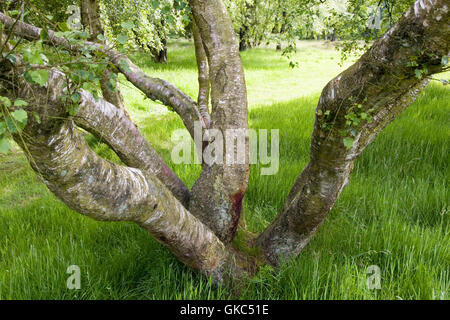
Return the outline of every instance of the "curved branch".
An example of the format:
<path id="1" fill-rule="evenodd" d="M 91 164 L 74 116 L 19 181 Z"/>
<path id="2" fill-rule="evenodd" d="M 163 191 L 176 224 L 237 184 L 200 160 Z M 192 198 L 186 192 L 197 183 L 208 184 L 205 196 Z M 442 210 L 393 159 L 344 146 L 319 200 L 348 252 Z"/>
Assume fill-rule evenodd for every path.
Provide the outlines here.
<path id="1" fill-rule="evenodd" d="M 218 0 L 203 1 L 197 0 L 189 0 L 193 13 L 195 23 L 198 28 L 206 55 L 208 59 L 212 109 L 210 128 L 218 130 L 224 135 L 228 129 L 237 129 L 244 133 L 248 128 L 248 120 L 247 97 L 244 73 L 238 47 L 231 20 L 222 1 Z M 223 241 L 230 242 L 234 237 L 242 212 L 244 196 L 248 186 L 249 172 L 249 152 L 248 137 L 243 137 L 246 141 L 244 150 L 232 149 L 239 153 L 245 153 L 245 160 L 244 164 L 232 163 L 226 163 L 225 159 L 219 163 L 211 164 L 203 163 L 202 172 L 191 191 L 190 211 L 207 224 Z M 227 156 L 235 157 L 235 153 Z"/>
<path id="2" fill-rule="evenodd" d="M 33 168 L 51 191 L 69 207 L 91 218 L 102 221 L 131 221 L 137 223 L 171 251 L 180 261 L 212 278 L 216 283 L 228 279 L 229 274 L 245 275 L 249 267 L 245 259 L 236 254 L 219 240 L 210 229 L 190 213 L 183 206 L 158 179 L 143 171 L 111 163 L 101 158 L 91 150 L 76 128 L 60 98 L 63 93 L 64 75 L 53 68 L 45 87 L 40 87 L 28 84 L 21 76 L 17 79 L 21 85 L 12 90 L 11 81 L 2 81 L 2 94 L 9 95 L 15 91 L 13 99 L 18 98 L 30 101 L 27 110 L 41 115 L 39 123 L 31 116 L 21 135 L 15 134 L 14 139 L 24 149 Z"/>
<path id="3" fill-rule="evenodd" d="M 167 81 L 157 78 L 149 77 L 126 56 L 113 49 L 97 43 L 91 42 L 85 42 L 83 46 L 92 48 L 105 54 L 109 58 L 111 62 L 131 83 L 145 94 L 150 99 L 154 101 L 159 100 L 165 105 L 171 108 L 179 115 L 190 134 L 194 138 L 194 121 L 200 121 L 204 125 L 203 121 L 194 101 L 186 94 L 174 85 Z M 15 34 L 23 37 L 28 40 L 40 40 L 41 29 L 20 21 L 14 26 L 14 20 L 0 12 L 0 20 L 5 26 L 6 30 L 12 29 Z M 80 52 L 81 48 L 77 45 L 72 45 L 64 38 L 56 36 L 54 31 L 48 29 L 48 36 L 44 43 L 54 46 L 60 46 L 70 51 Z"/>
<path id="4" fill-rule="evenodd" d="M 374 139 L 383 128 L 392 121 L 411 104 L 428 82 L 428 79 L 418 79 L 415 74 L 415 69 L 428 69 L 428 75 L 442 71 L 441 58 L 449 54 L 450 38 L 450 13 L 447 0 L 418 0 L 406 14 L 351 67 L 329 82 L 322 92 L 316 112 L 316 119 L 312 138 L 310 162 L 298 178 L 286 201 L 284 207 L 272 223 L 256 240 L 255 245 L 261 248 L 266 260 L 276 266 L 284 260 L 295 256 L 305 247 L 322 223 L 348 181 L 355 160 Z M 410 67 L 410 57 L 417 57 L 417 67 Z M 344 136 L 354 140 L 352 145 L 344 146 Z M 356 117 L 360 120 L 356 123 L 348 120 Z"/>
<path id="5" fill-rule="evenodd" d="M 140 169 L 157 177 L 173 194 L 184 206 L 188 207 L 189 196 L 189 192 L 186 186 L 170 168 L 142 135 L 127 115 L 124 109 L 118 108 L 110 103 L 102 99 L 95 100 L 91 94 L 82 89 L 79 109 L 74 119 L 77 125 L 88 131 L 106 143 L 119 157 L 127 166 Z"/>
<path id="6" fill-rule="evenodd" d="M 193 31 L 195 50 L 198 72 L 199 93 L 198 94 L 198 108 L 207 128 L 209 128 L 210 123 L 209 104 L 210 90 L 209 67 L 208 61 L 203 42 L 200 32 L 195 22 L 193 22 Z"/>

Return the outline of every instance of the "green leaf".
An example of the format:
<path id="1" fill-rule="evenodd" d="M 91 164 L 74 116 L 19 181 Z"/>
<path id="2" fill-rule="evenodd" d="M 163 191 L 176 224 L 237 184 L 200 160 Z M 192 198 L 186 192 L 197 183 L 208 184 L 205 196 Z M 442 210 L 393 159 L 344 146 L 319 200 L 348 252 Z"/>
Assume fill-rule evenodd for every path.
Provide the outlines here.
<path id="1" fill-rule="evenodd" d="M 121 25 L 124 29 L 130 30 L 134 28 L 134 23 L 131 21 L 124 21 L 126 22 L 122 22 Z"/>
<path id="2" fill-rule="evenodd" d="M 153 8 L 153 9 L 157 9 L 159 7 L 160 3 L 158 0 L 153 0 L 152 2 L 151 0 L 151 4 Z"/>
<path id="3" fill-rule="evenodd" d="M 29 48 L 28 48 L 22 52 L 24 60 L 30 63 L 31 64 L 36 64 L 40 65 L 44 63 L 43 62 L 40 52 L 37 50 L 32 50 Z"/>
<path id="4" fill-rule="evenodd" d="M 81 98 L 81 94 L 78 92 L 74 92 L 71 96 L 71 100 L 75 103 L 78 103 L 79 102 Z"/>
<path id="5" fill-rule="evenodd" d="M 3 53 L 3 57 L 8 60 L 14 65 L 16 64 L 17 60 L 16 54 L 15 56 L 14 54 L 10 52 L 11 53 Z"/>
<path id="6" fill-rule="evenodd" d="M 128 40 L 128 36 L 125 34 L 120 34 L 117 38 L 118 42 L 122 44 L 125 44 Z"/>
<path id="7" fill-rule="evenodd" d="M 9 142 L 5 139 L 1 139 L 0 142 L 0 153 L 7 154 L 11 148 Z"/>
<path id="8" fill-rule="evenodd" d="M 98 36 L 97 34 L 97 39 L 101 41 L 106 41 L 106 39 L 104 35 L 100 34 Z"/>
<path id="9" fill-rule="evenodd" d="M 348 149 L 349 149 L 353 147 L 354 139 L 349 137 L 347 137 L 343 139 L 344 146 Z"/>
<path id="10" fill-rule="evenodd" d="M 78 111 L 78 104 L 72 104 L 67 107 L 67 109 L 68 111 L 71 116 L 75 115 Z"/>
<path id="11" fill-rule="evenodd" d="M 35 112 L 32 113 L 35 120 L 39 125 L 41 122 L 39 115 Z"/>
<path id="12" fill-rule="evenodd" d="M 420 69 L 415 69 L 415 75 L 419 80 L 421 77 L 421 75 L 422 73 Z"/>
<path id="13" fill-rule="evenodd" d="M 19 122 L 23 124 L 26 124 L 27 120 L 28 117 L 27 112 L 22 109 L 20 109 L 11 113 L 12 117 Z"/>
<path id="14" fill-rule="evenodd" d="M 59 25 L 58 26 L 62 32 L 66 32 L 70 31 L 70 29 L 67 23 L 68 22 L 61 22 L 57 24 Z"/>
<path id="15" fill-rule="evenodd" d="M 447 66 L 448 64 L 448 56 L 446 55 L 444 55 L 441 60 L 441 64 L 444 66 Z"/>
<path id="16" fill-rule="evenodd" d="M 33 70 L 28 72 L 33 82 L 39 84 L 40 86 L 44 86 L 47 82 L 49 77 L 48 71 L 43 69 L 39 70 Z"/>
<path id="17" fill-rule="evenodd" d="M 5 120 L 6 122 L 7 128 L 10 133 L 16 133 L 18 130 L 17 126 L 14 123 L 11 118 L 7 116 Z"/>
<path id="18" fill-rule="evenodd" d="M 25 101 L 20 99 L 16 99 L 18 100 L 15 100 L 14 105 L 15 107 L 19 107 L 28 106 L 28 103 Z"/>
<path id="19" fill-rule="evenodd" d="M 2 103 L 5 107 L 9 107 L 11 106 L 11 102 L 9 98 L 1 96 L 0 97 L 0 103 Z"/>
<path id="20" fill-rule="evenodd" d="M 48 30 L 46 28 L 42 28 L 40 35 L 41 40 L 47 40 L 48 38 Z"/>

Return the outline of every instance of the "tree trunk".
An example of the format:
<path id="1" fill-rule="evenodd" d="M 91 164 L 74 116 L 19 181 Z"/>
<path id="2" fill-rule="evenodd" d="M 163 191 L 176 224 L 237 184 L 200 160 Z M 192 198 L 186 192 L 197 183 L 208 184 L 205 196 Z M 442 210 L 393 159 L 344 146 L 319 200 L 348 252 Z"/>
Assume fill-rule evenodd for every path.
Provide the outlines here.
<path id="1" fill-rule="evenodd" d="M 351 67 L 329 82 L 322 92 L 316 112 L 316 119 L 312 139 L 310 161 L 295 183 L 283 208 L 272 223 L 256 240 L 255 245 L 261 248 L 268 262 L 275 265 L 286 259 L 296 256 L 307 244 L 323 222 L 347 182 L 355 160 L 372 141 L 382 129 L 408 107 L 427 83 L 428 79 L 418 79 L 415 74 L 415 67 L 409 67 L 410 57 L 416 57 L 420 64 L 416 68 L 427 68 L 430 75 L 442 71 L 441 58 L 449 54 L 450 26 L 442 21 L 449 21 L 449 11 L 444 0 L 417 2 L 408 12 Z M 352 113 L 359 117 L 359 124 L 349 126 L 348 121 Z M 344 146 L 344 137 L 354 141 L 350 147 Z"/>
<path id="2" fill-rule="evenodd" d="M 153 61 L 157 63 L 164 63 L 164 64 L 168 63 L 167 46 L 167 39 L 163 32 L 159 30 L 157 30 L 157 34 L 161 42 L 162 48 L 153 48 L 149 46 L 148 47 L 151 53 Z M 160 24 L 161 22 L 161 27 L 164 28 L 165 24 L 164 20 L 161 19 Z"/>
<path id="3" fill-rule="evenodd" d="M 246 25 L 242 25 L 239 31 L 239 51 L 246 51 L 250 46 L 248 39 L 248 26 Z"/>
<path id="4" fill-rule="evenodd" d="M 165 64 L 168 63 L 167 48 L 167 41 L 166 39 L 162 39 L 161 41 L 162 45 L 162 49 L 154 48 L 153 48 L 149 46 L 148 47 L 151 53 L 153 61 L 157 63 L 161 63 Z"/>
<path id="5" fill-rule="evenodd" d="M 100 35 L 104 36 L 104 30 L 101 22 L 100 11 L 98 0 L 81 0 L 81 21 L 85 29 L 89 29 L 90 37 L 90 41 L 101 43 L 105 43 L 97 38 Z M 112 71 L 108 68 L 100 80 L 100 85 L 104 99 L 119 108 L 124 110 L 129 118 L 131 119 L 131 117 L 126 109 L 124 101 L 119 87 L 119 83 L 117 81 L 115 84 L 114 90 L 111 90 L 110 84 L 111 75 Z"/>
<path id="6" fill-rule="evenodd" d="M 209 68 L 208 57 L 207 57 L 203 41 L 201 37 L 200 31 L 195 23 L 193 23 L 193 32 L 195 49 L 198 72 L 198 76 L 199 90 L 197 102 L 200 113 L 203 119 L 204 125 L 205 128 L 209 128 L 211 121 L 209 111 L 210 89 Z"/>
<path id="7" fill-rule="evenodd" d="M 275 266 L 295 256 L 305 247 L 321 225 L 348 181 L 355 160 L 374 139 L 380 131 L 406 109 L 428 82 L 428 77 L 445 69 L 442 63 L 449 54 L 450 34 L 448 0 L 418 0 L 408 12 L 353 65 L 327 84 L 322 93 L 317 108 L 310 153 L 310 161 L 296 181 L 284 205 L 271 225 L 259 235 L 253 243 L 259 256 L 247 256 L 230 246 L 240 219 L 249 176 L 248 136 L 245 145 L 245 163 L 202 163 L 202 173 L 189 194 L 182 182 L 173 174 L 125 116 L 123 110 L 117 109 L 104 99 L 97 101 L 87 92 L 81 90 L 80 113 L 70 118 L 62 99 L 65 85 L 73 86 L 60 71 L 49 67 L 49 78 L 45 86 L 32 85 L 24 79 L 24 65 L 19 54 L 15 66 L 5 59 L 0 66 L 0 95 L 14 99 L 19 98 L 30 102 L 24 109 L 39 114 L 40 122 L 30 116 L 22 134 L 15 134 L 14 139 L 24 150 L 32 167 L 51 191 L 71 208 L 94 219 L 105 221 L 132 221 L 146 230 L 178 257 L 180 261 L 219 282 L 252 275 L 262 259 Z M 195 23 L 198 27 L 197 44 L 201 42 L 208 62 L 211 99 L 211 124 L 202 128 L 224 132 L 228 129 L 246 130 L 248 126 L 247 96 L 238 43 L 224 5 L 220 0 L 190 0 Z M 194 122 L 198 120 L 205 124 L 201 113 L 192 99 L 167 81 L 149 77 L 124 55 L 110 48 L 103 48 L 98 43 L 86 42 L 86 46 L 105 53 L 116 68 L 134 85 L 149 97 L 172 107 L 180 116 L 191 135 L 195 137 Z M 76 129 L 77 125 L 104 139 L 128 166 L 117 165 L 104 160 L 92 151 Z M 0 13 L 0 18 L 5 30 L 32 41 L 40 39 L 41 30 Z M 72 45 L 49 29 L 47 44 L 79 52 L 80 45 Z M 417 77 L 417 70 L 426 76 Z M 207 135 L 208 143 L 212 143 L 211 136 Z M 411 56 L 416 63 L 411 67 Z M 204 61 L 199 51 L 199 61 Z"/>
<path id="8" fill-rule="evenodd" d="M 210 71 L 212 112 L 210 128 L 218 130 L 224 134 L 227 129 L 248 130 L 248 122 L 247 97 L 243 70 L 238 47 L 231 21 L 221 0 L 202 1 L 198 0 L 190 0 L 195 22 L 198 26 L 208 59 Z M 248 137 L 246 137 L 245 150 L 238 150 L 245 153 L 246 160 L 244 164 L 225 164 L 226 158 L 220 159 L 222 163 L 209 164 L 204 162 L 202 166 L 202 172 L 191 192 L 190 210 L 215 232 L 221 240 L 227 243 L 232 241 L 237 228 L 243 208 L 243 200 L 248 184 L 249 173 L 248 150 Z"/>
<path id="9" fill-rule="evenodd" d="M 286 18 L 287 14 L 286 11 L 283 11 L 282 14 L 282 22 L 280 30 L 280 32 L 279 32 L 281 35 L 285 33 L 286 31 L 287 24 L 286 23 Z M 277 51 L 281 51 L 282 50 L 282 46 L 281 39 L 280 41 L 277 45 L 276 49 Z"/>

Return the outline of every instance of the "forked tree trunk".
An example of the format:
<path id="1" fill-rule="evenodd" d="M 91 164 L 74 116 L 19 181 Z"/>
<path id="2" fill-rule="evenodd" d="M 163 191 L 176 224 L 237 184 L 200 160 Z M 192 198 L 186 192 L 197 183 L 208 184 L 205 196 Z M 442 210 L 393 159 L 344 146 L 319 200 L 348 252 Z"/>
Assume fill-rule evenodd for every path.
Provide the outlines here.
<path id="1" fill-rule="evenodd" d="M 443 71 L 442 59 L 449 54 L 450 34 L 448 0 L 418 0 L 407 13 L 352 66 L 327 84 L 322 93 L 317 107 L 309 163 L 297 179 L 282 209 L 270 226 L 257 237 L 253 245 L 261 255 L 257 257 L 248 257 L 228 245 L 233 238 L 241 215 L 249 177 L 248 140 L 246 144 L 246 163 L 202 163 L 202 173 L 189 194 L 187 189 L 119 110 L 103 99 L 96 101 L 89 93 L 82 91 L 79 117 L 72 120 L 61 100 L 66 77 L 56 69 L 50 69 L 50 77 L 44 88 L 29 84 L 24 80 L 21 62 L 14 66 L 7 61 L 1 66 L 0 95 L 29 101 L 26 111 L 40 114 L 40 124 L 31 116 L 22 135 L 14 135 L 15 140 L 25 151 L 33 168 L 52 192 L 74 210 L 98 220 L 113 221 L 133 221 L 145 229 L 170 250 L 184 263 L 219 282 L 253 274 L 258 264 L 264 262 L 277 266 L 284 260 L 295 257 L 307 244 L 323 222 L 348 180 L 355 160 L 386 125 L 392 121 L 413 101 L 428 82 L 427 78 L 416 78 L 416 70 L 427 70 L 427 76 Z M 200 67 L 207 60 L 210 76 L 203 75 L 200 81 L 209 80 L 211 97 L 211 121 L 207 126 L 201 109 L 207 104 L 205 96 L 209 89 L 207 85 L 200 83 L 199 105 L 203 100 L 201 108 L 188 96 L 168 82 L 147 76 L 125 56 L 112 49 L 105 50 L 93 42 L 87 44 L 105 53 L 114 65 L 134 85 L 149 97 L 172 107 L 180 116 L 191 135 L 195 136 L 194 121 L 202 122 L 204 130 L 248 129 L 248 120 L 246 90 L 238 43 L 224 5 L 220 0 L 189 0 L 197 29 L 196 50 Z M 105 140 L 127 166 L 116 165 L 104 160 L 93 152 L 75 129 L 75 125 L 82 127 Z M 6 30 L 29 40 L 39 40 L 40 29 L 20 22 L 15 25 L 12 19 L 0 13 L 0 18 Z M 81 50 L 49 31 L 46 43 L 73 51 Z"/>
<path id="2" fill-rule="evenodd" d="M 199 29 L 207 57 L 211 82 L 211 98 L 212 108 L 210 128 L 218 130 L 223 133 L 228 129 L 247 130 L 248 124 L 247 99 L 243 68 L 240 58 L 239 50 L 230 17 L 226 14 L 226 8 L 220 0 L 203 1 L 195 0 L 190 0 L 195 22 Z M 226 165 L 224 157 L 221 163 L 215 163 L 211 165 L 205 162 L 202 165 L 202 172 L 191 192 L 190 211 L 195 215 L 216 233 L 220 239 L 226 243 L 231 242 L 236 231 L 243 208 L 243 200 L 248 184 L 249 173 L 248 150 L 248 143 L 246 143 L 245 150 L 246 159 L 245 164 Z"/>

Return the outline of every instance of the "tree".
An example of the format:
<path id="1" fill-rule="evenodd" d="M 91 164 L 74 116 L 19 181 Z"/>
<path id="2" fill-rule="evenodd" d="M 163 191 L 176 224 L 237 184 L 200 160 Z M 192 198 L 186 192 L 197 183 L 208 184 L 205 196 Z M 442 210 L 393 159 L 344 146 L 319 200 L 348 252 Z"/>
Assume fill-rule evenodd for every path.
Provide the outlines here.
<path id="1" fill-rule="evenodd" d="M 102 98 L 97 98 L 68 77 L 63 65 L 50 65 L 24 50 L 16 52 L 19 38 L 61 49 L 80 60 L 92 55 L 104 58 L 150 99 L 159 100 L 179 114 L 191 136 L 195 136 L 195 121 L 199 122 L 208 139 L 196 147 L 200 153 L 214 140 L 213 129 L 223 132 L 227 129 L 244 130 L 248 128 L 247 96 L 238 42 L 231 21 L 221 0 L 189 0 L 195 25 L 194 33 L 201 91 L 198 103 L 166 81 L 148 76 L 125 55 L 104 44 L 70 37 L 70 33 L 56 33 L 48 29 L 41 29 L 1 12 L 0 17 L 3 27 L 1 51 L 6 53 L 0 66 L 1 77 L 0 90 L 3 120 L 11 129 L 12 138 L 25 150 L 32 167 L 52 192 L 71 208 L 87 216 L 104 221 L 132 221 L 146 230 L 187 265 L 220 282 L 252 276 L 263 263 L 278 266 L 282 261 L 296 257 L 316 233 L 347 183 L 355 161 L 381 130 L 407 108 L 429 81 L 431 75 L 447 70 L 450 36 L 448 0 L 419 0 L 353 65 L 328 83 L 322 92 L 316 111 L 309 162 L 294 184 L 282 209 L 269 227 L 256 237 L 249 236 L 250 250 L 233 246 L 232 242 L 243 215 L 242 209 L 249 176 L 249 144 L 246 136 L 245 163 L 202 163 L 202 174 L 190 191 L 145 140 L 123 111 Z M 105 140 L 126 165 L 114 164 L 104 160 L 92 151 L 77 131 L 78 126 Z M 77 113 L 70 113 L 73 102 L 79 106 Z M 211 96 L 211 109 L 208 103 L 207 94 Z"/>
<path id="2" fill-rule="evenodd" d="M 89 33 L 89 40 L 95 42 L 104 43 L 104 31 L 101 20 L 99 4 L 97 0 L 81 0 L 81 21 L 83 26 Z M 104 99 L 117 107 L 123 109 L 126 113 L 126 108 L 117 82 L 111 83 L 111 79 L 117 79 L 117 74 L 107 68 L 100 80 L 100 85 L 102 93 Z"/>

